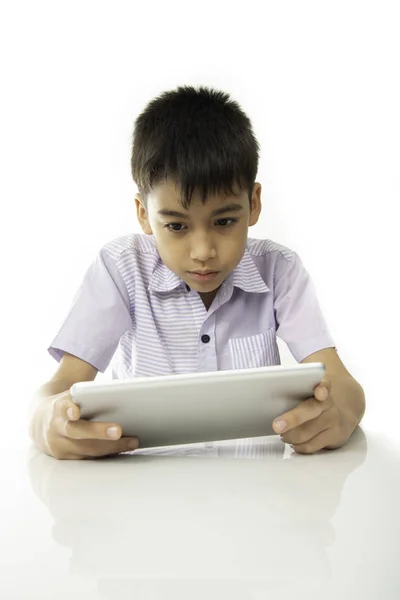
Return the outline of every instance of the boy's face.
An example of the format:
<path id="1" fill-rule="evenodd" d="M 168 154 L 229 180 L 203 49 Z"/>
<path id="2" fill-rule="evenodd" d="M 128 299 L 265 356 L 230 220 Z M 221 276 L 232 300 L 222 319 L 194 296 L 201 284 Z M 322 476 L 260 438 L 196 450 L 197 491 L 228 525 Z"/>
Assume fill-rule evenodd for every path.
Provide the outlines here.
<path id="1" fill-rule="evenodd" d="M 138 218 L 144 233 L 154 236 L 159 254 L 165 265 L 192 288 L 197 290 L 202 297 L 213 296 L 222 283 L 241 260 L 246 246 L 248 231 L 248 227 L 254 225 L 258 220 L 261 209 L 261 184 L 255 183 L 253 190 L 251 208 L 246 190 L 242 190 L 240 196 L 229 196 L 221 195 L 209 197 L 205 205 L 202 204 L 200 194 L 197 190 L 193 193 L 188 211 L 182 207 L 178 188 L 175 181 L 169 179 L 167 183 L 161 183 L 154 187 L 148 197 L 147 210 L 141 202 L 139 193 L 135 198 Z"/>

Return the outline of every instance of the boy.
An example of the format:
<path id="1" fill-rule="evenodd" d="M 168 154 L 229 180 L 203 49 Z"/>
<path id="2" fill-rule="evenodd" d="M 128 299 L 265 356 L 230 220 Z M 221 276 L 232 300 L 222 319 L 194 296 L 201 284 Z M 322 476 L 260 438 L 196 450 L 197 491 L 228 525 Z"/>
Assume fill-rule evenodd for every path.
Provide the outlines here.
<path id="1" fill-rule="evenodd" d="M 298 362 L 324 362 L 327 368 L 325 379 L 314 391 L 314 396 L 275 420 L 274 430 L 299 453 L 312 453 L 323 448 L 337 448 L 347 441 L 364 414 L 365 402 L 362 387 L 349 373 L 340 359 L 321 312 L 312 282 L 298 255 L 289 249 L 269 240 L 248 239 L 248 228 L 257 222 L 261 209 L 261 184 L 255 181 L 258 169 L 259 147 L 248 118 L 237 103 L 224 93 L 209 89 L 185 86 L 165 93 L 151 102 L 135 122 L 131 162 L 132 174 L 139 191 L 135 199 L 138 218 L 144 233 L 124 236 L 110 242 L 103 247 L 88 270 L 66 320 L 48 350 L 60 364 L 54 375 L 34 396 L 30 424 L 30 436 L 44 452 L 61 460 L 109 455 L 138 448 L 138 440 L 121 437 L 121 427 L 115 423 L 92 423 L 80 419 L 79 409 L 72 401 L 69 390 L 74 382 L 94 380 L 98 371 L 104 372 L 113 357 L 113 378 L 254 367 L 281 364 L 275 335 L 285 341 Z"/>

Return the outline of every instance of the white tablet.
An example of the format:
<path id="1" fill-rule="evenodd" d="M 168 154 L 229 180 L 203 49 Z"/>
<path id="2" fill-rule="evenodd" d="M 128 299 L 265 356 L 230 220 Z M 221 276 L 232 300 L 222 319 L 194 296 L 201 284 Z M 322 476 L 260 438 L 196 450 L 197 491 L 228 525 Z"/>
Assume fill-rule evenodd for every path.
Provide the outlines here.
<path id="1" fill-rule="evenodd" d="M 82 419 L 119 423 L 124 435 L 137 437 L 141 448 L 262 436 L 274 434 L 272 423 L 274 419 L 297 405 L 300 401 L 312 397 L 315 386 L 323 379 L 326 368 L 323 363 L 306 363 L 288 367 L 280 365 L 257 368 L 183 374 L 116 380 L 100 383 L 95 381 L 75 383 L 70 390 L 73 400 L 80 407 Z"/>

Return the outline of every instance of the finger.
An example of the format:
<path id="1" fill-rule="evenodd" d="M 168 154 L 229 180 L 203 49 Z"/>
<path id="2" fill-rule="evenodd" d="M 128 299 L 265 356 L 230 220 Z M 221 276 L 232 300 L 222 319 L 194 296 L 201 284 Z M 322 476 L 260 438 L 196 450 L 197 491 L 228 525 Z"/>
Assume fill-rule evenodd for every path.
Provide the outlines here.
<path id="1" fill-rule="evenodd" d="M 331 386 L 332 388 L 331 382 L 329 379 L 325 378 L 314 388 L 314 397 L 319 401 L 323 401 L 327 400 L 331 392 Z"/>
<path id="2" fill-rule="evenodd" d="M 110 456 L 124 452 L 135 451 L 138 447 L 138 440 L 134 438 L 123 437 L 118 440 L 112 441 L 88 440 L 72 440 L 70 446 L 69 451 L 70 455 L 76 456 L 78 458 L 92 458 Z"/>
<path id="3" fill-rule="evenodd" d="M 77 440 L 118 440 L 122 434 L 121 426 L 115 423 L 97 422 L 87 421 L 82 419 L 74 422 L 68 421 L 64 422 L 64 428 L 63 435 L 69 438 Z"/>
<path id="4" fill-rule="evenodd" d="M 304 443 L 300 444 L 293 444 L 292 446 L 295 451 L 300 454 L 311 454 L 323 449 L 329 445 L 331 441 L 332 435 L 332 429 L 326 429 L 315 436 L 311 439 Z"/>
<path id="5" fill-rule="evenodd" d="M 274 420 L 273 427 L 276 433 L 282 433 L 290 430 L 298 426 L 319 416 L 319 415 L 330 406 L 311 398 L 303 401 L 295 408 Z"/>
<path id="6" fill-rule="evenodd" d="M 293 429 L 282 434 L 281 437 L 282 441 L 289 444 L 301 444 L 307 442 L 323 431 L 332 426 L 332 416 L 331 411 L 324 411 L 320 416 L 298 426 Z"/>
<path id="7" fill-rule="evenodd" d="M 76 421 L 80 419 L 80 409 L 72 400 L 69 396 L 60 399 L 58 408 L 61 415 L 65 420 Z"/>

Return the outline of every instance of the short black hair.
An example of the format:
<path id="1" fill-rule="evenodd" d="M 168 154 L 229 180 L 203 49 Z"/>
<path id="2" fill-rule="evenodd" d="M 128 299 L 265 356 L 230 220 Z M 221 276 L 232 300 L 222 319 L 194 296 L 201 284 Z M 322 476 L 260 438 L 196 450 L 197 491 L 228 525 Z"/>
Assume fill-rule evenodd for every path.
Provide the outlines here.
<path id="1" fill-rule="evenodd" d="M 223 191 L 228 195 L 236 195 L 237 187 L 247 190 L 250 202 L 257 173 L 260 147 L 253 131 L 251 122 L 238 103 L 232 100 L 227 93 L 206 87 L 179 86 L 176 90 L 166 91 L 151 101 L 135 121 L 132 139 L 131 172 L 145 205 L 153 185 L 173 175 L 183 193 L 181 204 L 187 209 L 190 204 L 193 191 L 198 188 L 201 192 L 203 205 L 210 193 L 215 194 Z"/>

